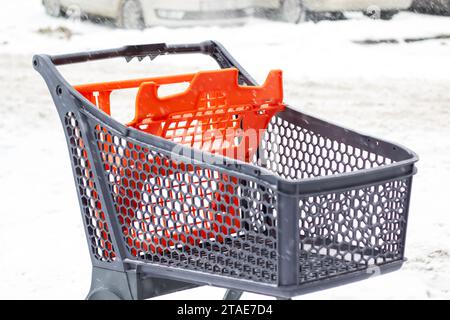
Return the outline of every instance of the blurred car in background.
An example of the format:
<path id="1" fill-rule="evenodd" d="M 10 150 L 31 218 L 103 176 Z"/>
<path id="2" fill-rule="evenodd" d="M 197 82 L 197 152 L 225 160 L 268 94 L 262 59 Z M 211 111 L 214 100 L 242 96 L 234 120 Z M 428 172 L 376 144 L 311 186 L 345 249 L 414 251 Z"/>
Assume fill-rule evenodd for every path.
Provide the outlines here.
<path id="1" fill-rule="evenodd" d="M 66 14 L 68 10 L 73 11 L 79 10 L 82 14 L 97 16 L 114 19 L 117 26 L 129 29 L 142 29 L 148 26 L 164 25 L 169 26 L 206 25 L 212 24 L 219 25 L 240 24 L 245 23 L 248 17 L 253 15 L 253 4 L 254 0 L 94 0 L 41 0 L 47 13 L 52 16 L 58 16 Z"/>
<path id="2" fill-rule="evenodd" d="M 450 0 L 414 0 L 412 8 L 415 12 L 416 11 L 428 13 L 435 13 L 447 15 L 450 15 Z"/>
<path id="3" fill-rule="evenodd" d="M 281 20 L 292 23 L 299 23 L 307 20 L 309 15 L 320 13 L 331 13 L 337 16 L 341 16 L 343 11 L 361 11 L 368 16 L 387 20 L 391 19 L 398 11 L 410 8 L 413 0 L 255 0 L 258 7 L 262 8 L 271 12 L 275 12 Z"/>

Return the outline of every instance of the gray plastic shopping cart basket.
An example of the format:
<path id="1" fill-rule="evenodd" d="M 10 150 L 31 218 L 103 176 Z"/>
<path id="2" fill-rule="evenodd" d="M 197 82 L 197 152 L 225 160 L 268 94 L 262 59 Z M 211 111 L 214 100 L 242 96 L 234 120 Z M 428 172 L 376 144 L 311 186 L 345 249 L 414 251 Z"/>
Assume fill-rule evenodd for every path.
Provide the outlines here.
<path id="1" fill-rule="evenodd" d="M 344 128 L 294 110 L 290 107 L 272 117 L 255 156 L 248 163 L 203 152 L 126 126 L 103 112 L 62 77 L 56 66 L 117 57 L 142 59 L 149 56 L 152 60 L 162 55 L 201 53 L 213 57 L 221 68 L 238 68 L 240 84 L 253 86 L 257 83 L 218 42 L 208 41 L 199 44 L 179 45 L 154 44 L 129 46 L 116 49 L 54 56 L 36 55 L 33 59 L 33 66 L 45 79 L 60 116 L 67 141 L 81 211 L 93 266 L 92 285 L 87 299 L 143 299 L 203 285 L 210 285 L 227 288 L 226 299 L 239 299 L 243 291 L 287 298 L 368 278 L 375 272 L 382 274 L 399 269 L 404 261 L 405 242 L 412 181 L 418 156 L 406 148 Z M 120 174 L 112 169 L 115 163 L 128 163 L 142 156 L 141 168 Z M 135 204 L 144 191 L 147 205 Z M 214 236 L 208 235 L 213 223 L 216 227 Z M 201 211 L 209 211 L 212 215 L 199 215 Z M 174 225 L 176 230 L 178 239 L 173 237 Z M 116 160 L 107 162 L 110 155 Z M 206 158 L 218 161 L 201 161 Z"/>

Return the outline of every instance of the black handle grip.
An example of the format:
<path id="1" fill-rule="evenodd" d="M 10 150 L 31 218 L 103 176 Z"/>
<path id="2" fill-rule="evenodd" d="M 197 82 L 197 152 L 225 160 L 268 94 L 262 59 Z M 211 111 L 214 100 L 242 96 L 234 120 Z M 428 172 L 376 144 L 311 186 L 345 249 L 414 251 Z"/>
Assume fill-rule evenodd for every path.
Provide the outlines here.
<path id="1" fill-rule="evenodd" d="M 182 51 L 189 53 L 200 52 L 200 45 L 185 45 L 177 51 L 171 48 L 164 43 L 156 43 L 158 44 L 134 45 L 126 46 L 118 48 L 103 50 L 76 53 L 53 56 L 50 58 L 55 65 L 61 65 L 84 62 L 120 57 L 125 57 L 128 61 L 135 57 L 142 58 L 148 56 L 153 59 L 160 55 L 171 53 L 182 53 Z"/>
<path id="2" fill-rule="evenodd" d="M 148 56 L 152 60 L 161 55 L 172 54 L 186 54 L 199 53 L 206 54 L 214 58 L 221 68 L 236 68 L 240 71 L 239 76 L 239 80 L 241 84 L 253 85 L 257 85 L 256 81 L 250 76 L 220 43 L 213 41 L 206 41 L 195 44 L 184 44 L 168 45 L 164 43 L 125 46 L 120 48 L 76 53 L 51 56 L 50 58 L 54 65 L 62 65 L 107 59 L 119 57 L 123 57 L 128 61 L 137 58 L 141 60 Z"/>

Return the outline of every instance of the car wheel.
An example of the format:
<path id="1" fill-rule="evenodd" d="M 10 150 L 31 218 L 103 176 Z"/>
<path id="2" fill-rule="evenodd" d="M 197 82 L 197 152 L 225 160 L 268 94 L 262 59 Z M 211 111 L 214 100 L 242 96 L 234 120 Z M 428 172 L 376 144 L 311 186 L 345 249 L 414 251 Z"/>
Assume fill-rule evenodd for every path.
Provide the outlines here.
<path id="1" fill-rule="evenodd" d="M 60 1 L 58 0 L 43 0 L 43 4 L 46 12 L 48 15 L 56 17 L 61 16 L 62 13 Z"/>
<path id="2" fill-rule="evenodd" d="M 145 28 L 145 23 L 142 8 L 140 2 L 137 0 L 123 0 L 121 6 L 121 8 L 117 22 L 118 27 L 126 29 L 137 29 L 141 30 Z"/>
<path id="3" fill-rule="evenodd" d="M 282 0 L 280 7 L 280 17 L 283 21 L 296 24 L 299 23 L 307 21 L 307 11 L 303 3 L 303 0 Z"/>

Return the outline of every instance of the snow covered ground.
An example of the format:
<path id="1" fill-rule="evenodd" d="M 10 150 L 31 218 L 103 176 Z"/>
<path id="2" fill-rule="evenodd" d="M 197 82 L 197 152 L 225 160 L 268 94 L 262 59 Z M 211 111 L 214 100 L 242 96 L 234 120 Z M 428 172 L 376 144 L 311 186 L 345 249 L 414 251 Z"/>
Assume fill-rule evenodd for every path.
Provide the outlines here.
<path id="1" fill-rule="evenodd" d="M 401 271 L 366 281 L 299 297 L 303 299 L 385 298 L 390 299 L 450 298 L 450 211 L 446 201 L 450 193 L 450 40 L 433 40 L 405 43 L 403 39 L 450 35 L 450 18 L 402 13 L 390 21 L 372 21 L 358 14 L 351 14 L 349 20 L 291 25 L 254 19 L 243 27 L 204 27 L 169 29 L 159 27 L 140 31 L 117 30 L 107 26 L 46 17 L 39 0 L 16 0 L 2 3 L 0 10 L 0 299 L 82 299 L 87 292 L 90 280 L 90 263 L 63 133 L 45 84 L 31 66 L 32 53 L 60 53 L 121 46 L 125 44 L 158 42 L 183 43 L 215 39 L 221 41 L 251 74 L 261 81 L 271 68 L 284 69 L 285 101 L 305 111 L 361 131 L 404 144 L 420 155 L 419 172 L 414 181 L 407 244 L 408 262 Z M 186 57 L 163 57 L 151 63 L 147 60 L 141 63 L 103 62 L 61 68 L 62 72 L 73 83 L 125 78 L 160 73 L 182 73 L 200 68 L 213 68 L 214 64 L 205 57 Z M 182 299 L 188 298 L 209 299 L 221 298 L 224 289 L 204 287 L 163 297 Z M 360 45 L 354 41 L 396 39 L 398 44 Z M 125 120 L 130 117 L 130 110 L 122 109 L 117 105 L 118 115 Z M 68 28 L 69 32 L 47 32 L 58 27 Z M 262 295 L 246 294 L 244 298 L 265 299 Z M 132 103 L 123 96 L 118 102 Z"/>

